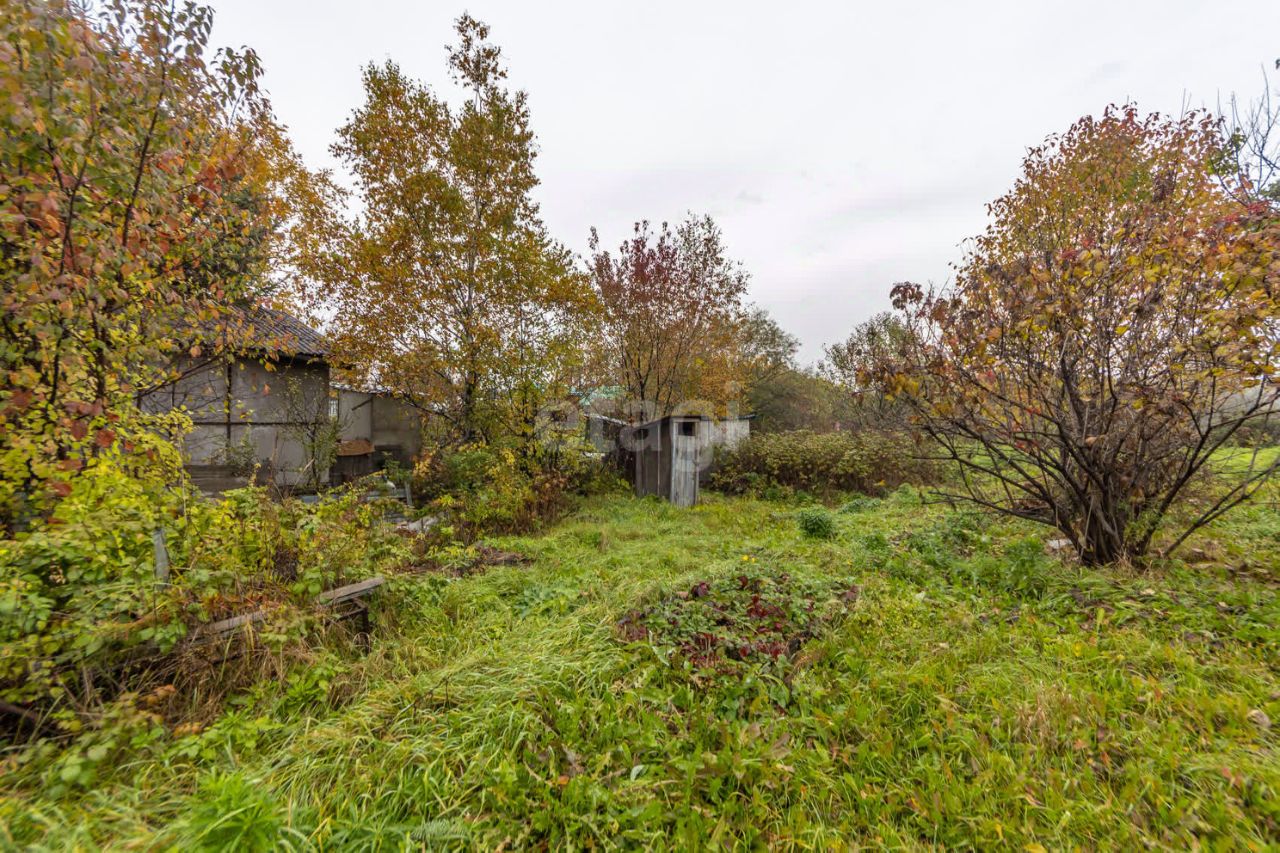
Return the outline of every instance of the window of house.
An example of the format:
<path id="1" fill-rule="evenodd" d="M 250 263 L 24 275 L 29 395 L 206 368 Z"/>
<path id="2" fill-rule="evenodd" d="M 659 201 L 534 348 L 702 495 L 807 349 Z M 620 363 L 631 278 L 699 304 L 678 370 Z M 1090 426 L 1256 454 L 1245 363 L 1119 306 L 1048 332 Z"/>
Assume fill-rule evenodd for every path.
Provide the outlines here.
<path id="1" fill-rule="evenodd" d="M 684 421 L 680 423 L 680 435 L 692 437 L 696 435 L 696 423 L 693 421 Z"/>
<path id="2" fill-rule="evenodd" d="M 331 397 L 328 401 L 328 415 L 330 419 L 337 419 L 339 412 L 339 402 L 337 398 Z"/>

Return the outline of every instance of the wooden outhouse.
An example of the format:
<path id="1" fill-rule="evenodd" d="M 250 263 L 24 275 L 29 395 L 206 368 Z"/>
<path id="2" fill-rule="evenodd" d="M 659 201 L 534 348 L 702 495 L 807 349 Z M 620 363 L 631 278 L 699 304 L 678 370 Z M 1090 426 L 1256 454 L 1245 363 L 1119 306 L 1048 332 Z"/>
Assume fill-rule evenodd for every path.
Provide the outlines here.
<path id="1" fill-rule="evenodd" d="M 634 483 L 637 496 L 657 495 L 678 506 L 688 507 L 697 503 L 700 481 L 713 462 L 715 449 L 722 446 L 732 447 L 749 435 L 749 421 L 744 418 L 717 420 L 697 415 L 672 415 L 623 430 L 620 444 L 634 456 Z"/>

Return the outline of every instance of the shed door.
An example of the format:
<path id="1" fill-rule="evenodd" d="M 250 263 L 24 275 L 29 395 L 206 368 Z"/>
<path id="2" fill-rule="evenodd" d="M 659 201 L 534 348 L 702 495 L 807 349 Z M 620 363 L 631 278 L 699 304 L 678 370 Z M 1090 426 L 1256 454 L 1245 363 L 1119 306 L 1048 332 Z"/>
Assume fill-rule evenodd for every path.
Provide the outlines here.
<path id="1" fill-rule="evenodd" d="M 698 421 L 681 421 L 673 424 L 673 434 L 671 500 L 677 506 L 691 506 L 696 503 L 698 491 L 698 472 L 697 468 L 698 448 L 698 437 L 697 433 L 699 425 Z"/>

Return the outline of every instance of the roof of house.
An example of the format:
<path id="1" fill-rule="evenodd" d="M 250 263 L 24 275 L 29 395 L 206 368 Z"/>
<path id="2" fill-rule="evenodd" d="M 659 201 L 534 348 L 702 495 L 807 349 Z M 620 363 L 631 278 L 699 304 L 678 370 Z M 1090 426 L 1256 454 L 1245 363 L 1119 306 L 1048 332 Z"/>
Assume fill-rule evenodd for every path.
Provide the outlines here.
<path id="1" fill-rule="evenodd" d="M 200 323 L 195 337 L 205 342 L 233 351 L 254 351 L 313 359 L 325 359 L 330 351 L 324 336 L 301 320 L 286 312 L 263 306 L 248 308 L 237 308 L 221 313 L 215 321 Z"/>
<path id="2" fill-rule="evenodd" d="M 245 320 L 249 325 L 246 341 L 252 348 L 277 350 L 294 356 L 321 357 L 329 355 L 329 348 L 323 336 L 301 320 L 285 312 L 265 307 L 260 307 L 251 312 L 246 312 Z"/>
<path id="3" fill-rule="evenodd" d="M 646 422 L 633 425 L 637 428 L 647 428 L 661 423 L 665 421 L 680 421 L 695 420 L 716 423 L 743 421 L 750 421 L 756 419 L 757 415 L 753 413 L 742 415 L 720 417 L 699 413 L 677 414 L 672 413 Z"/>

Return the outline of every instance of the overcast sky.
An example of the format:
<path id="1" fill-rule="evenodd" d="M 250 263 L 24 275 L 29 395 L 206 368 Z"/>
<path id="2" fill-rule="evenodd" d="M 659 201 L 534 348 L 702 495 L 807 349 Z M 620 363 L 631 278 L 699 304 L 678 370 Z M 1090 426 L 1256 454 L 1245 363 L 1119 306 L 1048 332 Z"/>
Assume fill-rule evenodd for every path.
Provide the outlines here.
<path id="1" fill-rule="evenodd" d="M 393 58 L 408 74 L 446 91 L 449 87 L 444 46 L 452 40 L 452 21 L 464 10 L 489 24 L 506 57 L 512 86 L 527 90 L 540 149 L 538 198 L 552 234 L 581 254 L 594 224 L 608 245 L 619 243 L 637 219 L 678 220 L 688 211 L 711 213 L 723 228 L 730 250 L 753 274 L 751 296 L 803 342 L 802 360 L 813 361 L 857 322 L 888 306 L 888 288 L 898 280 L 945 282 L 965 240 L 985 225 L 985 205 L 1012 184 L 1025 148 L 1112 102 L 1135 101 L 1142 110 L 1178 112 L 1184 105 L 1212 107 L 1235 91 L 1253 97 L 1261 91 L 1263 69 L 1280 57 L 1280 0 L 1193 2 L 793 2 L 584 2 L 363 0 L 209 0 L 216 10 L 213 44 L 255 47 L 264 62 L 266 87 L 299 149 L 313 166 L 336 166 L 328 152 L 335 130 L 361 101 L 360 66 Z"/>

